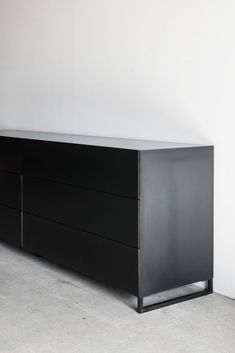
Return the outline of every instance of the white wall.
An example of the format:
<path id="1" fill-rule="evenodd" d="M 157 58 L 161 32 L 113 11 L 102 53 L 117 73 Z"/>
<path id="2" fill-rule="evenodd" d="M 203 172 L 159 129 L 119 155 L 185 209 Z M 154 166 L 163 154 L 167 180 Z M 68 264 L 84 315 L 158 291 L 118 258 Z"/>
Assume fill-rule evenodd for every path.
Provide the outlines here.
<path id="1" fill-rule="evenodd" d="M 0 128 L 13 128 L 152 139 L 192 142 L 209 142 L 215 144 L 215 291 L 235 298 L 235 212 L 234 208 L 235 192 L 235 146 L 234 142 L 235 94 L 235 4 L 232 0 L 41 0 L 0 0 Z"/>

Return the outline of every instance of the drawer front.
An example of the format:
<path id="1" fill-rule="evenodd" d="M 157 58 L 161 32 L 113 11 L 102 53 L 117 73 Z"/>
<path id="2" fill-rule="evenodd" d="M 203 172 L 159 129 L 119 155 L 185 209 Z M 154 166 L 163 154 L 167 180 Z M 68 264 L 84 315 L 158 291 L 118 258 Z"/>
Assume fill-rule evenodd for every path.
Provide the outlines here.
<path id="1" fill-rule="evenodd" d="M 19 209 L 21 208 L 21 178 L 19 174 L 15 174 L 13 173 L 0 171 L 0 204 Z"/>
<path id="2" fill-rule="evenodd" d="M 0 239 L 12 244 L 20 247 L 21 243 L 21 212 L 7 207 L 1 206 L 0 207 Z"/>
<path id="3" fill-rule="evenodd" d="M 85 234 L 81 231 L 40 218 L 26 214 L 24 214 L 24 247 L 25 249 L 38 254 L 48 259 L 76 270 L 93 278 L 115 286 L 125 290 L 133 294 L 137 294 L 137 250 L 87 233 Z"/>
<path id="4" fill-rule="evenodd" d="M 136 198 L 138 198 L 138 151 L 91 146 L 77 145 L 43 141 L 24 140 L 24 174 L 56 181 L 78 186 Z"/>
<path id="5" fill-rule="evenodd" d="M 84 189 L 72 186 L 35 178 L 25 177 L 23 186 L 24 194 L 24 211 L 71 226 L 76 227 L 84 231 L 90 232 L 134 247 L 138 247 L 138 200 L 96 191 Z"/>
<path id="6" fill-rule="evenodd" d="M 18 173 L 20 174 L 22 170 L 22 145 L 20 140 L 9 138 L 0 137 L 0 170 L 8 171 L 11 172 Z"/>

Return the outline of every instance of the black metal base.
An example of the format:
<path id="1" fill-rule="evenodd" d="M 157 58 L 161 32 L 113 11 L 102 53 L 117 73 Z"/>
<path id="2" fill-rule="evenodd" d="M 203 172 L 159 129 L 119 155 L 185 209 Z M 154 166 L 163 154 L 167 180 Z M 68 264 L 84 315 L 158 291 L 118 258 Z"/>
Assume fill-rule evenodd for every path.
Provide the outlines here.
<path id="1" fill-rule="evenodd" d="M 213 280 L 211 279 L 207 281 L 207 288 L 198 292 L 182 296 L 164 301 L 146 306 L 144 306 L 143 299 L 145 298 L 139 297 L 138 296 L 138 300 L 137 311 L 138 313 L 142 313 L 150 311 L 161 308 L 167 306 L 175 304 L 188 300 L 197 298 L 206 295 L 211 294 L 213 291 Z"/>

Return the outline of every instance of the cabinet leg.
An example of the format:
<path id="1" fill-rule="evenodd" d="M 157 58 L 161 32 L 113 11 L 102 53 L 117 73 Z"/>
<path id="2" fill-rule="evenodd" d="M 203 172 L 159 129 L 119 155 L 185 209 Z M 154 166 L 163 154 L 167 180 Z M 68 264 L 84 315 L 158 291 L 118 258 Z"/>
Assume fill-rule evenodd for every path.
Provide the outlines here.
<path id="1" fill-rule="evenodd" d="M 143 299 L 142 297 L 138 297 L 137 300 L 137 312 L 139 313 L 143 313 L 144 312 Z"/>
<path id="2" fill-rule="evenodd" d="M 209 293 L 212 293 L 213 291 L 213 279 L 208 280 L 208 284 L 207 282 L 208 287 L 207 288 Z"/>
<path id="3" fill-rule="evenodd" d="M 207 295 L 213 292 L 213 279 L 206 280 L 207 284 L 207 285 L 205 289 L 194 293 L 185 295 L 167 300 L 153 304 L 145 306 L 144 306 L 143 302 L 143 298 L 139 297 L 136 299 L 138 300 L 137 311 L 138 313 L 142 313 L 150 311 L 167 306 L 179 303 L 184 301 L 189 300 L 200 297 L 206 295 Z"/>

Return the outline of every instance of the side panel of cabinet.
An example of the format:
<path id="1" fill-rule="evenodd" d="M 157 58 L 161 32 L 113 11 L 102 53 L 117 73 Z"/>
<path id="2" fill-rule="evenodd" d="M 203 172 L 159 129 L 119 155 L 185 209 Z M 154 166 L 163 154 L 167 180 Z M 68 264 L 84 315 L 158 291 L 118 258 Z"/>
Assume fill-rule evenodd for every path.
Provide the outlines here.
<path id="1" fill-rule="evenodd" d="M 146 296 L 158 292 L 196 282 L 212 279 L 213 275 L 213 147 L 198 147 L 152 151 L 144 151 L 140 153 L 140 296 Z"/>
<path id="2" fill-rule="evenodd" d="M 137 294 L 137 249 L 136 249 L 108 240 L 62 225 L 24 213 L 24 248 L 29 251 L 36 253 L 48 259 L 80 272 L 93 278 L 123 289 L 133 294 Z"/>

